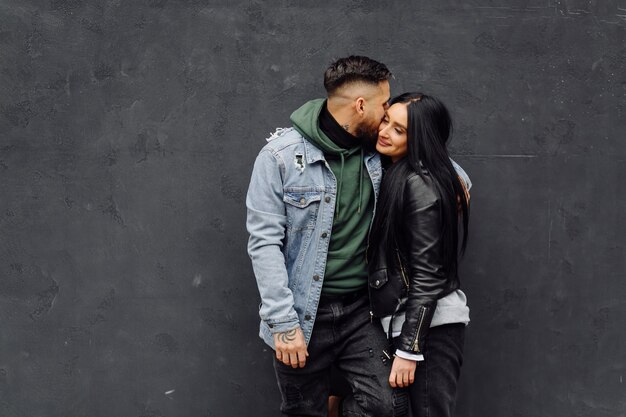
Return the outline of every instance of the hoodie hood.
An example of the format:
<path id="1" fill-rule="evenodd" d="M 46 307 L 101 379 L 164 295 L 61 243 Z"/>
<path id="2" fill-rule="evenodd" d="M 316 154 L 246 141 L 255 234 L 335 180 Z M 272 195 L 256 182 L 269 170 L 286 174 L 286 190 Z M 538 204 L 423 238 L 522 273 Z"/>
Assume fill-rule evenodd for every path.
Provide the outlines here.
<path id="1" fill-rule="evenodd" d="M 350 149 L 343 148 L 336 144 L 323 132 L 319 126 L 319 120 L 320 114 L 326 103 L 326 99 L 315 99 L 306 103 L 292 113 L 290 118 L 295 129 L 312 143 L 326 154 L 347 156 L 358 150 L 362 146 L 356 146 Z"/>

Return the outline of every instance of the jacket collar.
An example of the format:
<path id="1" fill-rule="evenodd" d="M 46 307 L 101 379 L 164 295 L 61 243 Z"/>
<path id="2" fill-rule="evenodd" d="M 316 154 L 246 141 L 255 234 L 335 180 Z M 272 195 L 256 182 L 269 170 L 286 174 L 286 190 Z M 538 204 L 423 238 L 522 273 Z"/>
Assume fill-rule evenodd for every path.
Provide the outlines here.
<path id="1" fill-rule="evenodd" d="M 304 145 L 305 151 L 305 156 L 307 163 L 311 164 L 320 161 L 325 161 L 324 155 L 322 151 L 311 143 L 305 138 L 303 138 Z M 376 155 L 376 153 L 371 151 L 366 151 L 364 158 L 367 161 Z"/>
<path id="2" fill-rule="evenodd" d="M 305 155 L 306 161 L 310 164 L 321 160 L 325 160 L 324 156 L 322 151 L 307 140 L 307 139 L 303 138 L 304 145 L 305 151 Z"/>

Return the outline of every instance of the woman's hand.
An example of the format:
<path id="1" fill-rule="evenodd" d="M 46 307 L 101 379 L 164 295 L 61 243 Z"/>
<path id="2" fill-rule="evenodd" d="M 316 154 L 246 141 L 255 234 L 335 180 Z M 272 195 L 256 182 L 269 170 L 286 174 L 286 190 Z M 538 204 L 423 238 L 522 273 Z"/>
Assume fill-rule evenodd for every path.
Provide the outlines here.
<path id="1" fill-rule="evenodd" d="M 412 360 L 404 359 L 400 357 L 396 356 L 393 362 L 391 372 L 389 378 L 389 382 L 392 388 L 400 388 L 407 387 L 414 382 L 414 378 L 417 362 Z"/>

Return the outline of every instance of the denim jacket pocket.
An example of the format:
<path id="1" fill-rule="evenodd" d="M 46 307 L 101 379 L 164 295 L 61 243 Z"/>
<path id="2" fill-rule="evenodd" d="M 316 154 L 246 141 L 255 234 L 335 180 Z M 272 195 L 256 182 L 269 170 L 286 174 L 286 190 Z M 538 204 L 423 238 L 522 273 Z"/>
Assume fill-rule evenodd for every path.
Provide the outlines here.
<path id="1" fill-rule="evenodd" d="M 317 214 L 319 207 L 319 202 L 321 201 L 322 193 L 318 191 L 284 191 L 283 200 L 285 203 L 287 218 L 287 228 L 293 230 L 299 230 L 312 229 L 315 227 Z"/>

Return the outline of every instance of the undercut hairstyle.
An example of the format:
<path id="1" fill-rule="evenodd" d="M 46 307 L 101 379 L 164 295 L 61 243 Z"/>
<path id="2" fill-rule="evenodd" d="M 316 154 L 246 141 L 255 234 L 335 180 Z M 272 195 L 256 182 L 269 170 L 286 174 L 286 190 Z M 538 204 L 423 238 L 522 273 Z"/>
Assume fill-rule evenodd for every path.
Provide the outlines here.
<path id="1" fill-rule="evenodd" d="M 383 81 L 388 81 L 393 75 L 384 64 L 364 56 L 350 56 L 348 57 L 339 59 L 330 65 L 324 75 L 324 86 L 329 96 L 331 96 L 341 87 L 347 84 L 355 82 L 361 82 L 369 84 L 376 85 Z"/>

